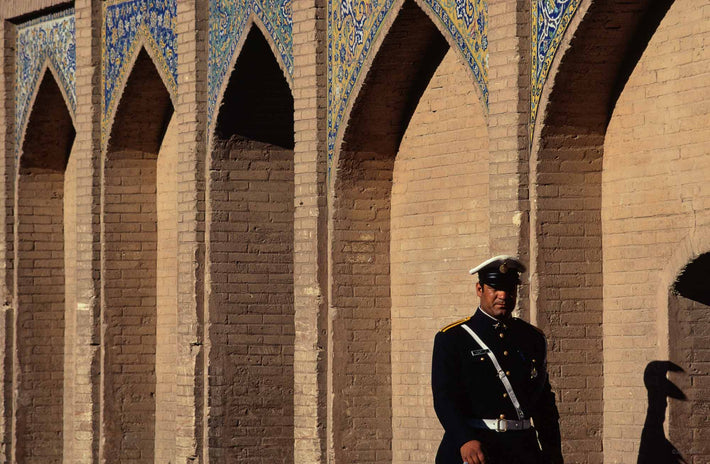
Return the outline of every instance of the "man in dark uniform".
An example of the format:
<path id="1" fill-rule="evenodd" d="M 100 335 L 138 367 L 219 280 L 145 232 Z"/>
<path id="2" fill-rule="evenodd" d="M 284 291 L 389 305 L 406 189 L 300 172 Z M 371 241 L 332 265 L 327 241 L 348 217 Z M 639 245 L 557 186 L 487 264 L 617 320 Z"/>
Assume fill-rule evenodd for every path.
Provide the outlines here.
<path id="1" fill-rule="evenodd" d="M 558 464 L 563 462 L 558 421 L 558 413 L 546 370 L 546 340 L 543 333 L 523 320 L 511 316 L 516 303 L 519 274 L 525 271 L 524 265 L 516 258 L 502 255 L 491 258 L 469 272 L 478 274 L 479 282 L 475 285 L 481 304 L 472 316 L 443 328 L 435 337 L 432 368 L 432 386 L 435 410 L 445 432 L 436 457 L 436 464 Z"/>

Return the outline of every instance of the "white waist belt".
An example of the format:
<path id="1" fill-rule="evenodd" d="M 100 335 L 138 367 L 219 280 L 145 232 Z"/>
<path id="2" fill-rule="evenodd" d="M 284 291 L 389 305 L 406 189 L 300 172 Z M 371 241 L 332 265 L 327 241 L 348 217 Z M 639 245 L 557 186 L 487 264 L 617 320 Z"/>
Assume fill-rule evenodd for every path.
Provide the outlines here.
<path id="1" fill-rule="evenodd" d="M 530 419 L 518 420 L 494 419 L 471 419 L 466 422 L 471 426 L 480 429 L 487 429 L 494 430 L 497 432 L 502 432 L 516 430 L 526 430 L 532 427 Z"/>

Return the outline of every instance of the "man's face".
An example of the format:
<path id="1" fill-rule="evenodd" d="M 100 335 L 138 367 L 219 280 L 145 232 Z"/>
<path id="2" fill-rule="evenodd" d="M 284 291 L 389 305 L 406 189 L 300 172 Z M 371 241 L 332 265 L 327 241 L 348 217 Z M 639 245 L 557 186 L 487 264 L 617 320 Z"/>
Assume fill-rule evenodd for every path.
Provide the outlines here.
<path id="1" fill-rule="evenodd" d="M 480 306 L 482 310 L 492 317 L 499 319 L 506 319 L 510 317 L 515 307 L 517 296 L 517 286 L 512 286 L 499 289 L 496 289 L 486 284 L 476 283 L 477 296 L 480 298 Z"/>

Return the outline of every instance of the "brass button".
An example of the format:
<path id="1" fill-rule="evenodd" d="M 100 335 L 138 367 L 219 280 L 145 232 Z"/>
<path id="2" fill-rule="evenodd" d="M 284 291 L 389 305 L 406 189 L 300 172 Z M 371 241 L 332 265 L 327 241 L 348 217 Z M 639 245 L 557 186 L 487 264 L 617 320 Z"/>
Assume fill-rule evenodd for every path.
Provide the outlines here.
<path id="1" fill-rule="evenodd" d="M 486 358 L 482 357 L 481 356 L 480 361 L 484 361 L 485 359 Z"/>
<path id="2" fill-rule="evenodd" d="M 505 334 L 504 336 L 504 333 L 500 333 L 499 336 L 500 338 L 504 338 Z"/>
<path id="3" fill-rule="evenodd" d="M 510 376 L 510 371 L 506 371 L 506 376 Z"/>
<path id="4" fill-rule="evenodd" d="M 502 414 L 498 417 L 502 420 L 506 419 L 505 418 L 505 415 L 503 414 Z"/>
<path id="5" fill-rule="evenodd" d="M 532 361 L 534 363 L 536 363 L 536 359 L 533 358 Z"/>
<path id="6" fill-rule="evenodd" d="M 508 356 L 508 351 L 507 350 L 503 352 L 504 356 Z M 533 361 L 534 363 L 534 360 Z"/>
<path id="7" fill-rule="evenodd" d="M 503 393 L 503 398 L 507 398 L 508 394 L 507 393 Z"/>

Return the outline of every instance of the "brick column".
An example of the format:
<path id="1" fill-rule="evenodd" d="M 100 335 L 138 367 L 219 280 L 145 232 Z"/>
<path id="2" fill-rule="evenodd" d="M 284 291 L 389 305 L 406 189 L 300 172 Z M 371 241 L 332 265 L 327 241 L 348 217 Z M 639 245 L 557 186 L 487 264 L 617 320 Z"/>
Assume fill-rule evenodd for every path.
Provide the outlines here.
<path id="1" fill-rule="evenodd" d="M 73 371 L 65 372 L 65 402 L 64 463 L 94 463 L 99 454 L 101 401 L 100 352 L 100 202 L 101 186 L 100 125 L 101 115 L 100 56 L 101 4 L 90 0 L 77 0 L 75 4 L 76 50 L 76 91 L 77 105 L 75 118 L 76 130 L 73 153 L 76 158 L 76 243 L 64 246 L 76 246 L 76 308 L 67 308 L 67 317 L 71 317 L 75 331 L 65 343 L 65 359 L 70 349 L 73 360 Z"/>
<path id="2" fill-rule="evenodd" d="M 294 463 L 324 463 L 326 448 L 325 430 L 327 390 L 326 386 L 327 306 L 325 289 L 327 265 L 326 206 L 327 174 L 326 111 L 327 91 L 326 50 L 327 18 L 324 0 L 294 0 L 293 5 L 293 45 L 294 65 L 293 86 L 294 100 L 295 160 L 294 277 L 295 332 L 294 381 Z"/>
<path id="3" fill-rule="evenodd" d="M 529 48 L 530 26 L 530 6 L 528 1 L 514 0 L 490 1 L 488 6 L 489 36 L 489 129 L 490 151 L 489 191 L 490 205 L 490 250 L 492 255 L 503 253 L 518 253 L 524 261 L 528 261 L 528 213 L 529 209 L 528 192 L 528 166 L 529 146 L 528 135 L 530 53 Z M 519 300 L 522 307 L 527 307 L 525 288 Z"/>
<path id="4" fill-rule="evenodd" d="M 207 151 L 206 123 L 207 107 L 207 65 L 208 9 L 207 0 L 178 1 L 177 10 L 178 90 L 178 101 L 175 113 L 179 125 L 178 182 L 178 258 L 177 373 L 176 462 L 208 462 L 204 436 L 207 418 L 205 412 L 206 355 L 204 345 L 204 268 L 205 258 L 204 225 L 205 159 Z"/>
<path id="5" fill-rule="evenodd" d="M 0 341 L 2 348 L 0 363 L 2 370 L 2 395 L 0 395 L 0 405 L 3 414 L 0 420 L 0 431 L 2 443 L 0 450 L 0 458 L 4 462 L 10 462 L 12 451 L 11 446 L 13 431 L 13 381 L 13 369 L 14 337 L 13 332 L 14 316 L 12 296 L 13 282 L 13 263 L 14 243 L 12 207 L 14 200 L 15 145 L 14 138 L 14 63 L 15 41 L 14 27 L 3 20 L 0 24 L 0 33 L 3 40 L 3 53 L 0 53 L 0 68 L 3 74 L 0 84 L 0 97 L 3 101 L 0 105 L 0 125 L 5 130 L 0 130 L 0 145 L 3 149 L 4 160 L 0 165 L 0 176 L 3 180 L 3 205 L 0 209 L 0 232 L 3 236 L 0 261 L 0 278 L 3 303 L 0 318 Z"/>

